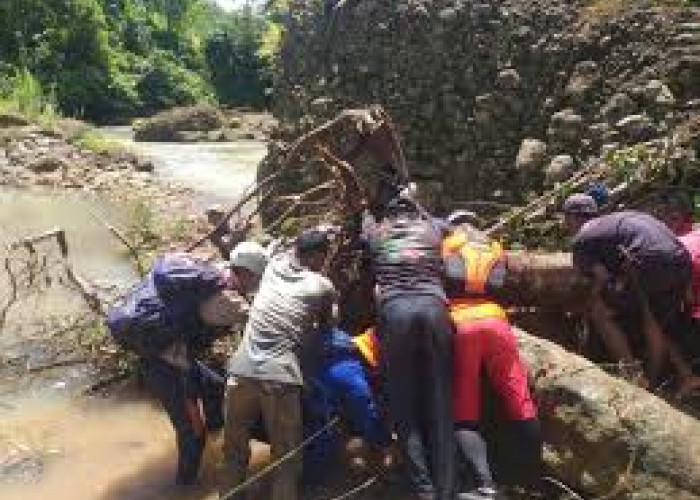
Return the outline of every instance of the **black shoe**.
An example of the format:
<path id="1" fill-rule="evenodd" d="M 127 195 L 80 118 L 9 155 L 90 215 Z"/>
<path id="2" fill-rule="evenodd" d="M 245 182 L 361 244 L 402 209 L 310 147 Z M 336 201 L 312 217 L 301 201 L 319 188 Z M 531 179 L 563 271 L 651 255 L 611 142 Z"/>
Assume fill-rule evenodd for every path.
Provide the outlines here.
<path id="1" fill-rule="evenodd" d="M 498 494 L 497 490 L 491 487 L 481 487 L 476 489 L 465 492 L 458 493 L 457 498 L 459 500 L 495 500 L 498 498 Z"/>

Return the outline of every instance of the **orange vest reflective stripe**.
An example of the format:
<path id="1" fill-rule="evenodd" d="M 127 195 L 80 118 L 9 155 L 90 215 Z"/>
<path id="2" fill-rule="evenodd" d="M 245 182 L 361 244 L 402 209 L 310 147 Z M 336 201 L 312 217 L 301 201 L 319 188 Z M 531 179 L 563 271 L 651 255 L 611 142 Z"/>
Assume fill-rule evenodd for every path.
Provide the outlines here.
<path id="1" fill-rule="evenodd" d="M 507 320 L 507 313 L 501 306 L 494 302 L 486 300 L 473 299 L 473 300 L 469 299 L 465 300 L 452 301 L 450 305 L 450 314 L 454 323 L 461 323 L 489 318 L 493 318 Z"/>
<path id="2" fill-rule="evenodd" d="M 373 368 L 378 368 L 379 366 L 380 353 L 378 340 L 375 334 L 374 328 L 369 328 L 360 335 L 353 337 L 352 340 L 355 345 L 360 352 L 367 363 Z"/>
<path id="3" fill-rule="evenodd" d="M 466 293 L 482 295 L 486 292 L 486 284 L 490 274 L 494 267 L 503 256 L 504 252 L 502 246 L 497 242 L 491 242 L 487 245 L 475 244 L 468 241 L 466 235 L 460 232 L 455 232 L 445 238 L 442 245 L 442 256 L 445 258 L 456 255 L 460 255 L 465 265 L 464 273 L 465 289 Z"/>

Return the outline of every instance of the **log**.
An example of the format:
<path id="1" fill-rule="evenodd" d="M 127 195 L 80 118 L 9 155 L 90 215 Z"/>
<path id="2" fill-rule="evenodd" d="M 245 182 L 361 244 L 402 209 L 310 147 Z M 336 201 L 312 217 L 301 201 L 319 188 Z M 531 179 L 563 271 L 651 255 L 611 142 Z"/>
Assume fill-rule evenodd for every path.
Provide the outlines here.
<path id="1" fill-rule="evenodd" d="M 586 302 L 589 292 L 589 283 L 573 266 L 571 254 L 567 253 L 555 253 L 547 254 L 523 252 L 506 252 L 506 263 L 507 271 L 504 285 L 497 293 L 497 299 L 507 305 L 522 307 L 541 307 L 546 308 L 575 309 Z"/>
<path id="2" fill-rule="evenodd" d="M 700 422 L 677 410 L 660 398 L 623 380 L 610 376 L 593 363 L 564 349 L 553 343 L 518 330 L 517 335 L 522 357 L 529 368 L 534 393 L 538 402 L 545 442 L 545 461 L 557 478 L 590 497 L 629 500 L 688 500 L 700 498 Z"/>

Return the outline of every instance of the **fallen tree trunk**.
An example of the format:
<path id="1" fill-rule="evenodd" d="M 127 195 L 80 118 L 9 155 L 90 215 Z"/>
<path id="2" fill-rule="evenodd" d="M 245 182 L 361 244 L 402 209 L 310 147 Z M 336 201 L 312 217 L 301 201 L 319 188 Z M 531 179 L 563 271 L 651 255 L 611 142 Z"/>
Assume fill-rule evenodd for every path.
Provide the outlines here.
<path id="1" fill-rule="evenodd" d="M 700 498 L 700 422 L 678 411 L 658 397 L 621 379 L 614 378 L 589 361 L 565 350 L 552 342 L 518 331 L 521 354 L 529 367 L 535 395 L 538 401 L 545 441 L 545 460 L 555 476 L 576 489 L 599 499 L 648 500 L 688 500 Z"/>
<path id="2" fill-rule="evenodd" d="M 504 286 L 498 292 L 497 298 L 505 304 L 521 307 L 551 307 L 575 309 L 585 302 L 589 292 L 589 283 L 573 266 L 571 254 L 567 253 L 559 253 L 543 254 L 524 252 L 508 252 L 506 256 L 507 270 Z"/>

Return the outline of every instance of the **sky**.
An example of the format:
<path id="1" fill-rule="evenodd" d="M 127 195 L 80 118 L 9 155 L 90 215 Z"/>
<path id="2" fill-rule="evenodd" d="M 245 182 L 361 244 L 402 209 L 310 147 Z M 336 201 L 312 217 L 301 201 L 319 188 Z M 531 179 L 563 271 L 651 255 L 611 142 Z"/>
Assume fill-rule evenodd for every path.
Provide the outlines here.
<path id="1" fill-rule="evenodd" d="M 230 10 L 241 7 L 246 4 L 246 0 L 215 0 L 223 9 Z M 257 0 L 251 0 L 251 3 L 254 4 L 258 3 Z"/>

